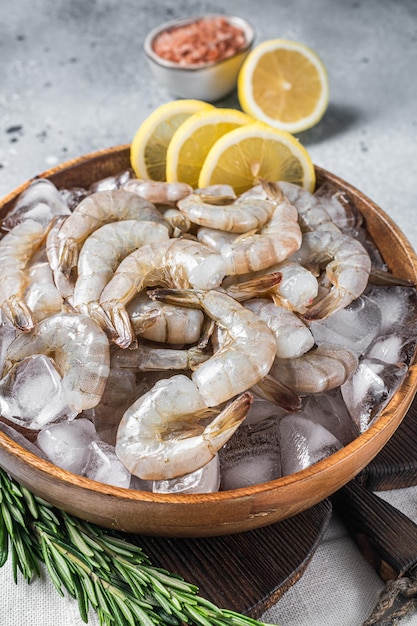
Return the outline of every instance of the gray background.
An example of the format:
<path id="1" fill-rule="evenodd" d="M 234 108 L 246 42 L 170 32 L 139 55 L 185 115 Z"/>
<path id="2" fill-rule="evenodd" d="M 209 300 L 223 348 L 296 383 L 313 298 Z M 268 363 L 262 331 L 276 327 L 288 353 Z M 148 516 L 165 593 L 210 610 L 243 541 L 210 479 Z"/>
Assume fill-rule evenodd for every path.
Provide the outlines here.
<path id="1" fill-rule="evenodd" d="M 0 197 L 19 184 L 55 164 L 97 149 L 129 142 L 143 119 L 158 105 L 170 99 L 171 95 L 152 77 L 142 50 L 143 36 L 152 27 L 167 19 L 213 11 L 242 15 L 251 21 L 257 31 L 257 42 L 270 38 L 283 37 L 303 42 L 318 51 L 328 69 L 331 92 L 330 104 L 324 119 L 314 128 L 298 135 L 316 163 L 343 177 L 368 195 L 390 214 L 407 233 L 413 244 L 417 245 L 417 227 L 414 220 L 417 184 L 416 138 L 417 134 L 417 3 L 413 0 L 268 0 L 180 1 L 106 0 L 1 0 L 0 33 Z M 222 106 L 239 106 L 233 95 L 218 103 Z"/>

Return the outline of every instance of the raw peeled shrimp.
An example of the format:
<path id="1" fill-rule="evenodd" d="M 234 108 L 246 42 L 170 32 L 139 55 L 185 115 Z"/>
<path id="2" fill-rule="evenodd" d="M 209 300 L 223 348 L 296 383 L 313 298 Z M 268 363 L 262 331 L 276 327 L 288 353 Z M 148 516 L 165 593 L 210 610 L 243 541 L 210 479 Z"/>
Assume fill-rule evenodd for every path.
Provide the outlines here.
<path id="1" fill-rule="evenodd" d="M 61 227 L 66 219 L 66 216 L 59 216 L 52 221 L 46 240 L 46 253 L 50 267 L 53 273 L 54 282 L 62 298 L 67 299 L 72 295 L 74 288 L 74 283 L 73 276 L 64 274 L 59 267 L 59 256 L 60 240 L 58 236 Z"/>
<path id="2" fill-rule="evenodd" d="M 62 311 L 64 307 L 64 301 L 55 284 L 53 274 L 48 261 L 46 260 L 41 260 L 28 267 L 27 272 L 28 280 L 29 284 L 25 292 L 25 301 L 32 313 L 36 322 Z"/>
<path id="3" fill-rule="evenodd" d="M 58 235 L 60 242 L 58 258 L 59 268 L 67 276 L 77 264 L 80 248 L 89 235 L 105 224 L 110 222 L 133 219 L 141 221 L 164 223 L 168 229 L 170 225 L 165 221 L 154 205 L 146 200 L 134 194 L 123 189 L 118 189 L 111 191 L 105 191 L 94 193 L 86 197 L 65 220 L 60 229 Z"/>
<path id="4" fill-rule="evenodd" d="M 176 237 L 181 235 L 182 233 L 186 233 L 190 230 L 192 225 L 189 219 L 182 213 L 177 209 L 170 205 L 158 205 L 158 209 L 166 222 L 170 224 L 173 230 L 172 237 Z"/>
<path id="5" fill-rule="evenodd" d="M 35 320 L 33 315 L 24 298 L 24 293 L 28 283 L 26 268 L 32 256 L 42 245 L 46 236 L 46 231 L 43 225 L 31 219 L 27 219 L 13 227 L 0 241 L 0 266 L 2 270 L 0 285 L 0 307 L 13 324 L 22 331 L 29 331 L 35 326 Z"/>
<path id="6" fill-rule="evenodd" d="M 325 201 L 299 186 L 295 184 L 284 181 L 280 181 L 279 183 L 275 183 L 282 191 L 287 199 L 294 205 L 298 212 L 299 218 L 299 223 L 302 231 L 305 232 L 317 230 L 332 230 L 340 233 L 339 228 L 334 223 L 331 216 L 327 210 Z"/>
<path id="7" fill-rule="evenodd" d="M 180 182 L 173 182 L 157 181 L 138 179 L 131 179 L 122 186 L 125 190 L 140 196 L 145 199 L 154 204 L 175 204 L 193 192 L 193 188 L 188 184 Z"/>
<path id="8" fill-rule="evenodd" d="M 306 320 L 324 319 L 333 313 L 345 307 L 362 294 L 367 285 L 371 268 L 370 256 L 360 242 L 347 235 L 341 233 L 337 231 L 324 230 L 304 233 L 301 247 L 290 259 L 302 265 L 315 264 L 326 267 L 326 277 L 332 286 L 323 296 L 319 296 L 303 315 Z"/>
<path id="9" fill-rule="evenodd" d="M 207 406 L 215 406 L 250 388 L 262 379 L 268 372 L 274 360 L 276 352 L 275 337 L 265 322 L 254 313 L 226 294 L 215 290 L 202 291 L 187 289 L 156 289 L 149 292 L 152 298 L 161 299 L 170 303 L 202 308 L 223 332 L 221 345 L 211 358 L 200 365 L 191 376 Z"/>
<path id="10" fill-rule="evenodd" d="M 292 359 L 300 356 L 310 350 L 314 345 L 314 338 L 309 328 L 304 324 L 300 318 L 291 311 L 275 304 L 271 300 L 264 298 L 257 298 L 245 302 L 244 306 L 258 315 L 268 326 L 274 334 L 276 342 L 276 356 L 279 358 Z"/>
<path id="11" fill-rule="evenodd" d="M 232 201 L 228 199 L 226 205 L 221 197 L 196 194 L 193 193 L 178 202 L 177 207 L 181 211 L 195 224 L 228 232 L 241 233 L 261 228 L 271 217 L 275 208 L 275 204 L 271 199 L 248 198 L 244 199 L 238 198 Z"/>
<path id="12" fill-rule="evenodd" d="M 245 418 L 251 405 L 252 397 L 247 391 L 224 408 L 206 427 L 197 423 L 207 415 L 207 407 L 196 385 L 187 376 L 179 374 L 167 379 L 159 381 L 146 393 L 130 406 L 124 414 L 118 429 L 115 450 L 120 460 L 133 475 L 145 480 L 162 480 L 174 478 L 195 471 L 210 461 L 236 430 Z"/>
<path id="13" fill-rule="evenodd" d="M 202 351 L 197 347 L 192 347 L 188 349 L 182 349 L 164 348 L 141 344 L 136 349 L 126 350 L 120 348 L 112 351 L 111 362 L 112 367 L 133 369 L 139 371 L 190 370 L 195 370 L 202 363 L 210 358 L 210 354 Z"/>
<path id="14" fill-rule="evenodd" d="M 160 241 L 167 241 L 169 237 L 166 227 L 162 224 L 151 222 L 143 222 L 135 220 L 125 220 L 106 224 L 94 231 L 85 241 L 80 251 L 77 268 L 77 277 L 71 303 L 77 310 L 94 318 L 100 325 L 104 325 L 103 318 L 103 313 L 99 304 L 99 298 L 106 284 L 110 280 L 119 264 L 126 256 L 144 245 Z"/>
<path id="15" fill-rule="evenodd" d="M 228 275 L 244 274 L 264 269 L 285 260 L 301 246 L 302 234 L 298 222 L 298 214 L 296 209 L 285 197 L 279 188 L 267 186 L 268 192 L 274 200 L 275 207 L 271 219 L 261 229 L 259 234 L 251 234 L 237 238 L 234 242 L 224 245 L 221 249 L 221 255 L 226 263 L 226 270 Z"/>
<path id="16" fill-rule="evenodd" d="M 226 337 L 221 348 L 191 374 L 191 380 L 182 374 L 157 383 L 152 389 L 136 401 L 125 413 L 118 429 L 116 451 L 120 459 L 131 473 L 143 479 L 163 480 L 192 472 L 207 463 L 225 443 L 244 419 L 250 407 L 252 396 L 245 391 L 264 377 L 273 361 L 275 354 L 275 342 L 272 332 L 256 315 L 225 294 L 217 291 L 205 291 L 157 289 L 152 292 L 153 297 L 202 308 L 222 329 Z M 206 428 L 196 423 L 207 414 L 207 410 L 229 400 L 241 392 L 245 392 L 227 407 Z"/>
<path id="17" fill-rule="evenodd" d="M 267 277 L 277 273 L 281 274 L 281 280 L 268 290 L 268 294 L 277 304 L 299 313 L 304 313 L 311 304 L 318 293 L 318 282 L 315 276 L 308 269 L 297 263 L 288 261 L 271 266 L 268 270 L 248 275 L 234 276 L 227 278 L 223 281 L 222 286 L 228 294 L 240 301 L 259 296 L 261 292 L 259 287 Z"/>
<path id="18" fill-rule="evenodd" d="M 201 195 L 203 197 L 213 197 L 211 196 L 221 197 L 225 200 L 232 201 L 236 199 L 237 197 L 233 187 L 228 184 L 213 184 L 205 187 L 201 187 L 194 189 L 194 193 Z"/>
<path id="19" fill-rule="evenodd" d="M 333 345 L 321 344 L 318 348 L 314 348 L 296 359 L 275 359 L 268 376 L 278 380 L 298 394 L 311 394 L 330 390 L 343 384 L 356 369 L 358 365 L 358 358 L 355 353 L 346 348 Z"/>
<path id="20" fill-rule="evenodd" d="M 62 377 L 63 395 L 69 407 L 78 412 L 96 406 L 101 399 L 109 372 L 110 357 L 109 342 L 105 333 L 90 317 L 79 314 L 61 313 L 45 319 L 37 324 L 31 332 L 19 335 L 9 346 L 6 353 L 5 364 L 2 376 L 6 375 L 15 364 L 34 354 L 43 354 L 47 356 L 52 356 Z"/>
<path id="21" fill-rule="evenodd" d="M 233 243 L 239 236 L 235 233 L 233 233 L 206 227 L 200 227 L 197 232 L 197 239 L 201 242 L 210 247 L 214 251 L 220 254 L 221 250 L 224 245 Z"/>
<path id="22" fill-rule="evenodd" d="M 225 264 L 221 256 L 216 254 L 209 248 L 198 242 L 184 239 L 170 239 L 170 240 L 144 246 L 127 256 L 119 265 L 113 277 L 105 287 L 100 298 L 100 304 L 109 319 L 109 331 L 112 335 L 113 341 L 122 347 L 127 347 L 136 340 L 129 316 L 126 310 L 126 306 L 137 293 L 150 286 L 165 286 L 181 288 L 213 289 L 220 285 L 226 273 Z"/>
<path id="23" fill-rule="evenodd" d="M 204 320 L 204 316 L 201 310 L 176 306 L 163 302 L 151 301 L 145 292 L 141 292 L 127 305 L 127 310 L 135 334 L 152 341 L 177 345 L 197 343 L 201 335 Z M 143 319 L 147 317 L 153 311 L 158 311 L 158 315 L 155 316 L 153 324 L 146 328 L 143 328 Z"/>

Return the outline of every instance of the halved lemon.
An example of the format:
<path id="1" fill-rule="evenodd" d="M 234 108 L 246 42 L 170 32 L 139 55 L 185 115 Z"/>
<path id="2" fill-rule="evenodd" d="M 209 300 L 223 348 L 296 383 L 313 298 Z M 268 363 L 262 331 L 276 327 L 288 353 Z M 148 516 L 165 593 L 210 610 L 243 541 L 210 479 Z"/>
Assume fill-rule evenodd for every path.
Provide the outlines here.
<path id="1" fill-rule="evenodd" d="M 257 119 L 265 122 L 276 128 L 294 133 L 309 129 L 320 120 L 327 109 L 329 98 L 329 86 L 326 68 L 316 52 L 305 45 L 297 42 L 281 39 L 273 39 L 261 43 L 251 51 L 241 68 L 238 79 L 238 97 L 242 110 Z"/>
<path id="2" fill-rule="evenodd" d="M 130 155 L 131 166 L 138 178 L 150 179 L 160 181 L 164 181 L 166 177 L 166 154 L 169 143 L 176 129 L 190 116 L 205 109 L 214 108 L 209 104 L 200 100 L 185 99 L 172 101 L 159 106 L 143 122 L 138 129 L 131 144 Z"/>
<path id="3" fill-rule="evenodd" d="M 207 109 L 193 115 L 183 122 L 174 133 L 167 149 L 166 162 L 166 179 L 170 182 L 179 181 L 187 183 L 195 188 L 198 184 L 199 174 L 207 154 L 216 141 L 228 132 L 245 124 L 252 123 L 253 119 L 242 112 L 234 109 L 222 109 L 213 107 L 213 109 Z"/>
<path id="4" fill-rule="evenodd" d="M 210 150 L 203 164 L 199 178 L 198 184 L 201 188 L 211 184 L 227 183 L 234 187 L 235 193 L 240 194 L 258 183 L 261 177 L 271 181 L 287 181 L 301 186 L 312 193 L 315 186 L 315 173 L 314 166 L 308 152 L 292 134 L 272 128 L 262 122 L 254 122 L 231 131 L 219 139 Z"/>

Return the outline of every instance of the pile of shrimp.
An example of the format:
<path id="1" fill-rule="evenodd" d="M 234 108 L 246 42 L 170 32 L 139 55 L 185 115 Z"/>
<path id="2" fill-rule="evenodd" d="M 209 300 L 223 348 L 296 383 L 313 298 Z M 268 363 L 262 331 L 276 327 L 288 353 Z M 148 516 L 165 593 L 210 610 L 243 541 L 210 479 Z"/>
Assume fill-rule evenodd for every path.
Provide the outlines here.
<path id="1" fill-rule="evenodd" d="M 16 337 L 6 350 L 1 378 L 10 378 L 15 368 L 34 353 L 51 356 L 62 378 L 63 394 L 72 415 L 86 414 L 104 400 L 111 377 L 122 370 L 135 379 L 130 396 L 117 404 L 123 408 L 115 443 L 116 454 L 132 475 L 144 480 L 166 480 L 189 474 L 208 464 L 245 420 L 255 397 L 267 398 L 289 413 L 299 410 L 302 396 L 335 388 L 346 382 L 358 366 L 358 355 L 345 347 L 330 345 L 316 346 L 308 323 L 328 317 L 358 298 L 366 288 L 377 251 L 364 236 L 359 242 L 360 217 L 339 191 L 312 194 L 290 183 L 263 181 L 238 197 L 228 184 L 195 190 L 183 183 L 166 183 L 135 179 L 130 170 L 97 182 L 90 189 L 57 190 L 50 181 L 41 178 L 29 186 L 2 224 L 4 235 L 0 241 L 0 304 L 4 324 L 16 327 Z M 344 207 L 336 219 L 333 206 Z M 145 383 L 142 377 L 144 372 L 153 373 Z"/>

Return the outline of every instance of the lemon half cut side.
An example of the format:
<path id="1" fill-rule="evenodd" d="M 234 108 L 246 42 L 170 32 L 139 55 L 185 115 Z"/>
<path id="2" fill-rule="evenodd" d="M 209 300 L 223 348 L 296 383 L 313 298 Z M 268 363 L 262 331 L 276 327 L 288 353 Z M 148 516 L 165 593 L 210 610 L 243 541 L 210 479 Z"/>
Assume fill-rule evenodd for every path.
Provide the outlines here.
<path id="1" fill-rule="evenodd" d="M 166 181 L 166 155 L 169 143 L 175 131 L 187 118 L 201 110 L 213 108 L 210 104 L 199 100 L 186 99 L 171 101 L 159 106 L 145 119 L 136 132 L 131 144 L 130 155 L 131 166 L 137 178 Z"/>
<path id="2" fill-rule="evenodd" d="M 242 112 L 235 109 L 212 108 L 201 111 L 191 116 L 178 127 L 173 136 L 167 150 L 167 164 L 166 177 L 168 182 L 180 181 L 187 183 L 193 187 L 197 187 L 200 172 L 207 154 L 216 141 L 225 134 L 243 125 L 253 122 L 254 120 Z"/>
<path id="3" fill-rule="evenodd" d="M 273 39 L 261 43 L 251 51 L 241 68 L 238 79 L 238 98 L 243 111 L 257 119 L 279 129 L 294 133 L 306 130 L 318 123 L 326 111 L 329 100 L 329 84 L 327 72 L 324 64 L 316 52 L 304 44 L 284 39 Z"/>
<path id="4" fill-rule="evenodd" d="M 286 181 L 297 184 L 311 192 L 315 189 L 315 173 L 314 166 L 308 152 L 292 134 L 272 128 L 262 122 L 255 122 L 230 131 L 217 141 L 210 150 L 202 167 L 198 183 L 200 187 L 227 182 L 234 188 L 236 194 L 240 194 L 257 184 L 261 178 L 273 181 Z"/>

